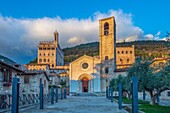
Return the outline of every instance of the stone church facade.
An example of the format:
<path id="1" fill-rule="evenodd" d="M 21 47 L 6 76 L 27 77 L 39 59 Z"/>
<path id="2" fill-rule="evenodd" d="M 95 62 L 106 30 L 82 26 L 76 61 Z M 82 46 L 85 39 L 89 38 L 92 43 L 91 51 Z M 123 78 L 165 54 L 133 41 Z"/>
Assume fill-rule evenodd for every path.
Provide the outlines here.
<path id="1" fill-rule="evenodd" d="M 70 83 L 70 93 L 93 92 L 105 92 L 105 88 L 109 85 L 109 80 L 110 82 L 111 78 L 118 76 L 117 75 L 115 70 L 119 69 L 123 69 L 127 68 L 134 63 L 135 57 L 134 50 L 134 46 L 130 47 L 116 47 L 116 25 L 115 18 L 113 17 L 103 19 L 99 20 L 99 30 L 100 46 L 99 51 L 100 49 L 100 59 L 94 57 L 88 56 L 85 55 L 81 57 L 70 63 L 69 71 Z"/>

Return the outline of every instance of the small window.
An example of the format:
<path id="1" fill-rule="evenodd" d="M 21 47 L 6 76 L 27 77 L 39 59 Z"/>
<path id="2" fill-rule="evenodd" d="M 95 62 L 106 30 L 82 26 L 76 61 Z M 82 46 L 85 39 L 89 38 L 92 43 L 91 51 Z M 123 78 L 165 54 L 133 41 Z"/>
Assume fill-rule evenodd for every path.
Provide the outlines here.
<path id="1" fill-rule="evenodd" d="M 48 53 L 48 56 L 50 56 L 50 53 Z"/>
<path id="2" fill-rule="evenodd" d="M 132 51 L 130 51 L 130 54 L 132 54 Z"/>
<path id="3" fill-rule="evenodd" d="M 45 56 L 46 56 L 45 52 L 44 55 Z"/>
<path id="4" fill-rule="evenodd" d="M 105 69 L 105 74 L 108 74 L 109 72 L 109 68 L 107 66 Z"/>
<path id="5" fill-rule="evenodd" d="M 53 52 L 52 55 L 53 56 L 54 56 Z"/>
<path id="6" fill-rule="evenodd" d="M 50 50 L 49 46 L 47 49 L 48 50 Z"/>
<path id="7" fill-rule="evenodd" d="M 122 51 L 122 54 L 124 54 L 124 51 Z"/>
<path id="8" fill-rule="evenodd" d="M 41 56 L 41 52 L 39 55 Z"/>
<path id="9" fill-rule="evenodd" d="M 129 59 L 127 59 L 127 63 L 129 63 Z"/>
<path id="10" fill-rule="evenodd" d="M 43 48 L 43 50 L 46 50 L 46 48 Z"/>
<path id="11" fill-rule="evenodd" d="M 39 46 L 39 50 L 42 50 L 41 46 L 40 48 Z"/>
<path id="12" fill-rule="evenodd" d="M 52 64 L 52 67 L 54 67 L 54 64 Z"/>
<path id="13" fill-rule="evenodd" d="M 48 59 L 48 62 L 50 62 L 50 59 Z"/>
<path id="14" fill-rule="evenodd" d="M 42 59 L 39 59 L 39 62 L 42 62 Z"/>
<path id="15" fill-rule="evenodd" d="M 120 61 L 123 61 L 121 58 Z"/>
<path id="16" fill-rule="evenodd" d="M 24 77 L 24 83 L 27 84 L 29 83 L 29 77 L 30 76 L 26 75 Z"/>
<path id="17" fill-rule="evenodd" d="M 126 54 L 128 54 L 128 51 L 126 51 Z"/>
<path id="18" fill-rule="evenodd" d="M 117 51 L 118 54 L 120 54 L 120 51 Z"/>
<path id="19" fill-rule="evenodd" d="M 44 62 L 46 62 L 46 59 L 44 59 Z"/>
<path id="20" fill-rule="evenodd" d="M 109 59 L 108 56 L 105 56 L 105 60 L 108 60 Z"/>

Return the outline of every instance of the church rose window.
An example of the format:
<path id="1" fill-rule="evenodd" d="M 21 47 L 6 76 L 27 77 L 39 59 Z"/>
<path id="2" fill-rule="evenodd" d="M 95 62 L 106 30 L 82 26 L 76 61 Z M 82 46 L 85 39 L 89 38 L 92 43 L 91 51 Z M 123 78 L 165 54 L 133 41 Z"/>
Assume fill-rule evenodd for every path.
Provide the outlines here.
<path id="1" fill-rule="evenodd" d="M 105 24 L 104 22 L 104 35 L 108 35 L 109 33 L 109 25 L 107 21 Z"/>
<path id="2" fill-rule="evenodd" d="M 83 69 L 87 69 L 88 67 L 88 63 L 83 63 L 82 66 Z"/>

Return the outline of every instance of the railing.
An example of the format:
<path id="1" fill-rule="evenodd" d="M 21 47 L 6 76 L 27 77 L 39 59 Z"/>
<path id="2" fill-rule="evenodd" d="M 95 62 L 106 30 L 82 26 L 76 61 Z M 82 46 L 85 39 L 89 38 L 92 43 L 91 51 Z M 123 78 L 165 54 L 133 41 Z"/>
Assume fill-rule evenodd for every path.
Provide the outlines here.
<path id="1" fill-rule="evenodd" d="M 43 91 L 39 93 L 40 94 L 18 94 L 18 95 L 16 94 L 12 95 L 10 94 L 0 94 L 0 112 L 3 112 L 10 111 L 10 110 L 15 108 L 15 106 L 17 110 L 16 110 L 17 112 L 19 108 L 27 107 L 35 105 L 39 105 L 38 104 L 41 106 L 40 109 L 43 109 L 43 105 L 45 104 L 49 104 L 50 101 L 52 105 L 53 104 L 55 103 L 53 102 L 58 102 L 59 97 L 62 101 L 63 98 L 66 98 L 66 89 L 64 88 L 56 88 L 52 87 L 50 90 L 50 93 L 46 94 L 43 94 Z M 15 90 L 17 91 L 11 91 L 16 93 L 18 92 L 19 93 L 19 89 Z M 13 103 L 11 103 L 16 100 L 18 104 L 14 103 L 16 102 Z M 42 89 L 43 90 L 43 87 L 39 87 L 41 88 L 40 90 Z M 16 95 L 16 97 L 15 99 L 14 96 L 15 95 Z M 13 97 L 14 99 L 13 101 L 12 101 Z M 42 98 L 42 102 L 41 100 Z"/>

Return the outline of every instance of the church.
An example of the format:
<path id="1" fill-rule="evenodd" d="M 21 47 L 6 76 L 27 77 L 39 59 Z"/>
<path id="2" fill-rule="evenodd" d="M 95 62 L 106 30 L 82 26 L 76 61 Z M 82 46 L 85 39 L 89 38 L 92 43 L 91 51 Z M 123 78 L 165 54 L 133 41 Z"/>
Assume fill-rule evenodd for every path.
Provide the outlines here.
<path id="1" fill-rule="evenodd" d="M 116 25 L 115 18 L 113 17 L 108 17 L 110 18 L 106 18 L 99 20 L 99 32 L 100 48 L 99 46 L 100 54 L 100 58 L 93 57 L 85 55 L 81 57 L 70 63 L 69 68 L 70 89 L 70 93 L 95 92 L 93 93 L 101 92 L 105 92 L 106 88 L 109 84 L 109 82 L 113 77 L 117 77 L 121 72 L 120 70 L 126 69 L 131 66 L 134 62 L 135 59 L 134 46 L 130 47 L 117 47 L 116 44 Z M 122 73 L 124 72 L 123 70 Z"/>

